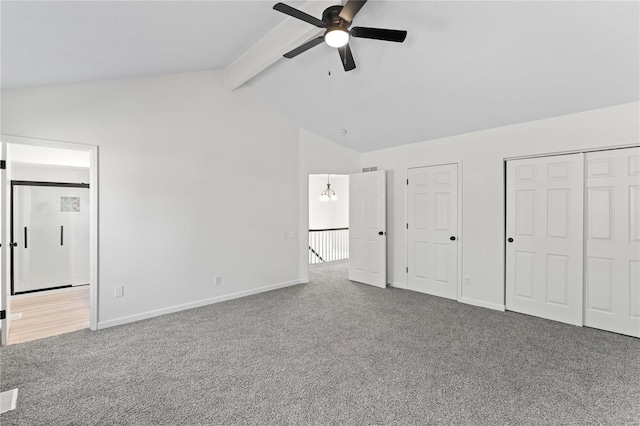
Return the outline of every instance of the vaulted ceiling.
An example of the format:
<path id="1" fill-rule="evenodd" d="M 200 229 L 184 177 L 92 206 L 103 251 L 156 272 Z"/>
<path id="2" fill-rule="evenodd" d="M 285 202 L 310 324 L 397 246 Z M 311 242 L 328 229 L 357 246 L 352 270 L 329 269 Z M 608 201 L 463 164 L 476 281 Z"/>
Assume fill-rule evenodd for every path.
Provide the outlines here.
<path id="1" fill-rule="evenodd" d="M 4 1 L 0 2 L 2 73 L 2 88 L 9 88 L 73 82 L 112 79 L 210 69 L 223 69 L 285 18 L 282 14 L 272 11 L 272 2 L 258 1 Z"/>
<path id="2" fill-rule="evenodd" d="M 295 58 L 279 60 L 248 83 L 257 93 L 303 128 L 361 152 L 620 104 L 639 100 L 640 48 L 639 4 L 634 1 L 498 2 L 472 1 L 369 1 L 356 17 L 354 25 L 406 29 L 409 35 L 403 44 L 352 38 L 351 45 L 358 68 L 345 74 L 335 50 L 323 44 Z M 257 1 L 23 2 L 1 1 L 2 88 L 109 79 L 175 72 L 225 68 L 287 17 L 272 10 L 273 2 Z M 286 2 L 298 8 L 303 2 Z"/>

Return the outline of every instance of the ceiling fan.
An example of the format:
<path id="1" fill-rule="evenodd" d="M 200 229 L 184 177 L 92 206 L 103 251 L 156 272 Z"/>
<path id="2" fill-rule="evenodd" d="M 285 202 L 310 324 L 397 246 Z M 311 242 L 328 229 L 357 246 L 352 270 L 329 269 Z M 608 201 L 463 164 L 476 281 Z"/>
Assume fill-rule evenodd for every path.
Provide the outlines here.
<path id="1" fill-rule="evenodd" d="M 344 6 L 331 6 L 324 10 L 321 20 L 283 3 L 277 3 L 273 8 L 278 11 L 321 28 L 326 28 L 324 35 L 313 39 L 284 54 L 284 58 L 292 58 L 324 42 L 330 46 L 337 48 L 345 71 L 349 71 L 356 68 L 355 62 L 348 43 L 351 37 L 372 39 L 402 43 L 406 39 L 407 31 L 377 28 L 361 27 L 354 27 L 349 30 L 355 16 L 367 1 L 348 0 Z"/>

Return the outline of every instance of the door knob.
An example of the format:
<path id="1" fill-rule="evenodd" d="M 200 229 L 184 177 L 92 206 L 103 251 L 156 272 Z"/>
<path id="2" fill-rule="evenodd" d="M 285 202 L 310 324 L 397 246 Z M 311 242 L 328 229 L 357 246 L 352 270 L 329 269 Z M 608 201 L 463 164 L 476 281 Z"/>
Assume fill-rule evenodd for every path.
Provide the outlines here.
<path id="1" fill-rule="evenodd" d="M 18 243 L 17 242 L 14 242 L 9 244 L 11 247 L 17 247 L 18 245 Z"/>
<path id="2" fill-rule="evenodd" d="M 513 238 L 510 237 L 510 239 L 509 237 L 507 241 L 510 243 L 512 243 L 514 241 Z"/>
<path id="3" fill-rule="evenodd" d="M 451 241 L 455 241 L 456 239 L 456 237 L 455 236 L 451 236 L 450 239 Z"/>
<path id="4" fill-rule="evenodd" d="M 379 235 L 384 235 L 384 232 L 383 231 L 379 231 L 378 234 Z"/>

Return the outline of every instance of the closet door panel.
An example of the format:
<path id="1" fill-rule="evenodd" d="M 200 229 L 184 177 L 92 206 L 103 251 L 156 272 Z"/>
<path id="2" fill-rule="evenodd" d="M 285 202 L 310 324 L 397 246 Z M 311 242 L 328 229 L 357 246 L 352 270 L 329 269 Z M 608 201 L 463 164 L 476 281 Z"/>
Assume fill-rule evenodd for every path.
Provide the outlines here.
<path id="1" fill-rule="evenodd" d="M 506 284 L 506 305 L 509 310 L 577 325 L 582 325 L 582 292 L 583 180 L 583 154 L 555 156 L 507 161 L 507 201 Z"/>
<path id="2" fill-rule="evenodd" d="M 633 336 L 640 337 L 640 277 L 638 271 L 640 260 L 640 148 L 628 148 L 588 153 L 586 155 L 586 225 L 585 270 L 585 325 Z"/>

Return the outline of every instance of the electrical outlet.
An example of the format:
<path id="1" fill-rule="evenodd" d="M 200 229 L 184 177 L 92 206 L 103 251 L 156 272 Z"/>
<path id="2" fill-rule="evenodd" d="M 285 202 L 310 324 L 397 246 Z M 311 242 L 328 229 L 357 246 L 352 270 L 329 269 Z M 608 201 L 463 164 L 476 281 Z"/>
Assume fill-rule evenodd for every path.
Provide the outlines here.
<path id="1" fill-rule="evenodd" d="M 222 279 L 221 275 L 217 275 L 216 277 L 215 275 L 215 285 L 221 285 L 222 283 Z"/>
<path id="2" fill-rule="evenodd" d="M 464 284 L 468 286 L 470 285 L 470 276 L 465 276 L 464 279 Z"/>
<path id="3" fill-rule="evenodd" d="M 118 298 L 124 296 L 124 286 L 116 286 L 114 289 L 114 297 Z"/>
<path id="4" fill-rule="evenodd" d="M 297 233 L 295 231 L 291 231 L 290 234 L 290 238 L 293 239 L 297 238 Z"/>

